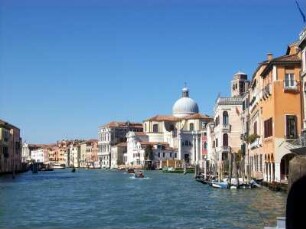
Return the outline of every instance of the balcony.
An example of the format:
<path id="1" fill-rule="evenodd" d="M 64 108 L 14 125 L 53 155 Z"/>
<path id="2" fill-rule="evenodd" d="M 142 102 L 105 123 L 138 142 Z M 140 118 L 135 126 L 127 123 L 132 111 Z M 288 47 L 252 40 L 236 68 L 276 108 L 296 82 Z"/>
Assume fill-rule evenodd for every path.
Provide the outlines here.
<path id="1" fill-rule="evenodd" d="M 263 100 L 261 99 L 266 100 L 272 93 L 272 91 L 271 84 L 269 84 L 265 86 L 262 90 L 260 99 Z"/>
<path id="2" fill-rule="evenodd" d="M 228 146 L 221 146 L 222 152 L 230 152 L 230 147 Z"/>
<path id="3" fill-rule="evenodd" d="M 227 133 L 229 133 L 231 130 L 231 125 L 227 124 L 223 124 L 222 127 L 222 132 Z"/>
<path id="4" fill-rule="evenodd" d="M 258 148 L 262 146 L 261 142 L 261 138 L 257 138 L 254 140 L 255 141 L 250 144 L 250 149 L 253 149 Z"/>
<path id="5" fill-rule="evenodd" d="M 297 81 L 293 80 L 285 80 L 284 83 L 284 91 L 287 92 L 298 92 L 298 86 Z"/>

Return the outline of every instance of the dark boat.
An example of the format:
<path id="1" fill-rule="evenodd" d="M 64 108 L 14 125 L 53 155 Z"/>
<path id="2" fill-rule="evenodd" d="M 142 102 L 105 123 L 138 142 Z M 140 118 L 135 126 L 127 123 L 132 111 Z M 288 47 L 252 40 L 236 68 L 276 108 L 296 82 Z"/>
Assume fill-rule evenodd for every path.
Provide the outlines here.
<path id="1" fill-rule="evenodd" d="M 144 178 L 144 175 L 142 171 L 137 171 L 136 173 L 135 171 L 134 177 L 137 178 Z"/>
<path id="2" fill-rule="evenodd" d="M 75 172 L 77 170 L 73 167 L 71 171 L 71 172 Z"/>
<path id="3" fill-rule="evenodd" d="M 133 168 L 129 168 L 128 170 L 127 168 L 127 173 L 131 174 L 136 172 L 134 170 Z"/>

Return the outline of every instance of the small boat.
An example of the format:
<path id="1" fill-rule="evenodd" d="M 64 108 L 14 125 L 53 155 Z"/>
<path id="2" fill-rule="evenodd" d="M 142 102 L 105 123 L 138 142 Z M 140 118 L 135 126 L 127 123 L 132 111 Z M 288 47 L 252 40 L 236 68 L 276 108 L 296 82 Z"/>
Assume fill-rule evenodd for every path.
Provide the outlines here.
<path id="1" fill-rule="evenodd" d="M 142 171 L 137 171 L 134 173 L 134 177 L 137 178 L 144 178 L 144 175 Z"/>
<path id="2" fill-rule="evenodd" d="M 65 169 L 65 164 L 61 164 L 55 163 L 57 164 L 53 164 L 52 167 L 54 169 Z"/>
<path id="3" fill-rule="evenodd" d="M 227 181 L 220 182 L 216 181 L 212 181 L 211 185 L 213 186 L 211 187 L 223 189 L 227 189 L 229 184 L 228 183 Z"/>
<path id="4" fill-rule="evenodd" d="M 73 172 L 76 172 L 76 169 L 73 167 L 71 171 L 71 172 L 75 173 Z"/>
<path id="5" fill-rule="evenodd" d="M 128 170 L 127 168 L 127 173 L 131 174 L 135 173 L 134 169 L 133 168 L 129 168 Z"/>

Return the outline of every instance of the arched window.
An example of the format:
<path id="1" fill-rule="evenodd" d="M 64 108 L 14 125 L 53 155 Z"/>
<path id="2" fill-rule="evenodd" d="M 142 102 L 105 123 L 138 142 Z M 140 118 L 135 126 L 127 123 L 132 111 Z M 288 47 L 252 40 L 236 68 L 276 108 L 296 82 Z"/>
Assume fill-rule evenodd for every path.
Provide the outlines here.
<path id="1" fill-rule="evenodd" d="M 227 148 L 228 144 L 228 134 L 224 134 L 223 137 L 223 146 L 226 146 Z"/>
<path id="2" fill-rule="evenodd" d="M 228 125 L 229 123 L 229 118 L 228 113 L 229 112 L 225 111 L 223 113 L 223 125 Z"/>
<path id="3" fill-rule="evenodd" d="M 189 127 L 191 132 L 192 131 L 194 130 L 194 124 L 192 123 L 190 123 Z"/>
<path id="4" fill-rule="evenodd" d="M 158 133 L 158 124 L 154 124 L 153 127 L 153 131 L 154 133 Z"/>

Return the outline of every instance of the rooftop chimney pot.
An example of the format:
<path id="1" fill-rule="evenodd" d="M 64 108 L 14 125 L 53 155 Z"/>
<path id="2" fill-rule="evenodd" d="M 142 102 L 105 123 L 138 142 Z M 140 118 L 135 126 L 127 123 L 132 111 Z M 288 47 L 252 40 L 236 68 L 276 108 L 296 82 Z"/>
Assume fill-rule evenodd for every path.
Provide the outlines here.
<path id="1" fill-rule="evenodd" d="M 273 54 L 271 53 L 267 53 L 267 60 L 270 61 L 273 59 Z"/>

